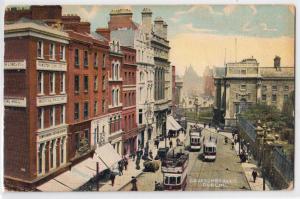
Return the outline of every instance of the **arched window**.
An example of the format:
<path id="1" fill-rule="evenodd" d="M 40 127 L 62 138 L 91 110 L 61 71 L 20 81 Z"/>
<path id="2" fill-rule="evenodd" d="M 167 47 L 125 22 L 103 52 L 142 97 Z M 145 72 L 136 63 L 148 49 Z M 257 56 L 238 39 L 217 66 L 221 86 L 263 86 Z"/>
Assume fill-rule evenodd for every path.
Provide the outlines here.
<path id="1" fill-rule="evenodd" d="M 119 103 L 119 89 L 117 89 L 116 92 L 116 104 L 118 107 Z"/>
<path id="2" fill-rule="evenodd" d="M 144 78 L 143 75 L 144 75 L 142 71 L 140 73 L 140 82 L 142 82 Z"/>
<path id="3" fill-rule="evenodd" d="M 115 90 L 113 88 L 112 93 L 112 106 L 115 106 Z"/>

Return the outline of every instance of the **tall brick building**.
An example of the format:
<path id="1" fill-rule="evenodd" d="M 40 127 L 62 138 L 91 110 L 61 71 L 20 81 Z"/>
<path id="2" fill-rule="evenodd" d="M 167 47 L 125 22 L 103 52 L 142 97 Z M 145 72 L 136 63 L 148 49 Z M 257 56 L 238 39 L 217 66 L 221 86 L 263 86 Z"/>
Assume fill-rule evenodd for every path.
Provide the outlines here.
<path id="1" fill-rule="evenodd" d="M 5 26 L 5 69 L 4 74 L 5 82 L 4 91 L 5 101 L 4 157 L 5 161 L 4 172 L 6 185 L 15 184 L 22 184 L 23 187 L 29 186 L 37 181 L 42 179 L 47 175 L 54 173 L 58 170 L 68 166 L 67 145 L 69 141 L 66 108 L 68 87 L 66 84 L 68 81 L 68 51 L 70 39 L 68 34 L 58 29 L 51 28 L 52 23 L 46 24 L 46 19 L 52 18 L 51 12 L 45 12 L 43 16 L 38 14 L 44 11 L 35 6 L 31 11 L 25 10 L 19 11 L 26 16 L 28 15 L 27 19 L 21 19 L 22 15 L 18 16 L 13 14 L 16 10 L 8 10 L 5 19 L 9 22 Z M 33 18 L 41 19 L 41 23 L 36 23 L 29 20 Z M 53 7 L 54 13 L 61 11 L 61 7 Z"/>
<path id="2" fill-rule="evenodd" d="M 96 165 L 89 160 L 101 142 L 109 142 L 108 137 L 111 132 L 108 126 L 114 131 L 121 128 L 121 113 L 122 107 L 117 108 L 119 112 L 117 119 L 110 122 L 107 119 L 109 113 L 116 108 L 109 105 L 111 88 L 107 83 L 108 77 L 111 72 L 110 63 L 116 59 L 121 63 L 123 57 L 116 53 L 112 52 L 107 39 L 99 34 L 90 32 L 90 23 L 81 21 L 80 17 L 72 15 L 62 16 L 61 11 L 61 6 L 32 6 L 28 8 L 11 8 L 6 11 L 5 20 L 5 120 L 4 140 L 5 144 L 5 183 L 7 187 L 22 189 L 34 189 L 41 184 L 59 175 L 70 175 L 64 171 L 72 169 L 78 162 L 82 165 L 90 164 L 95 169 Z M 99 120 L 107 126 L 101 132 L 99 129 Z M 14 118 L 19 118 L 18 126 Z M 18 46 L 17 50 L 12 46 Z M 22 139 L 16 139 L 19 135 Z"/>

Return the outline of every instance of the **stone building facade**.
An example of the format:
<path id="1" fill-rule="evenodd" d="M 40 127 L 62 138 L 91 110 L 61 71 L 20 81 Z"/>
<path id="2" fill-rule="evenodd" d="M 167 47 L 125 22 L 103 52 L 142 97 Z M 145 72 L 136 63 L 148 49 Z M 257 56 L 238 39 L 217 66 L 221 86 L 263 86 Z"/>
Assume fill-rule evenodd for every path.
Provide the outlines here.
<path id="1" fill-rule="evenodd" d="M 219 68 L 216 71 L 214 79 L 216 88 L 215 90 L 214 117 L 215 122 L 223 123 L 227 126 L 235 125 L 236 119 L 236 114 L 244 111 L 251 107 L 252 104 L 260 103 L 264 103 L 275 106 L 280 110 L 282 109 L 284 101 L 288 99 L 289 94 L 294 90 L 295 77 L 294 72 L 294 67 L 280 66 L 280 57 L 276 56 L 274 59 L 274 66 L 270 67 L 260 66 L 256 59 L 252 58 L 245 59 L 237 63 L 227 63 L 225 69 Z"/>

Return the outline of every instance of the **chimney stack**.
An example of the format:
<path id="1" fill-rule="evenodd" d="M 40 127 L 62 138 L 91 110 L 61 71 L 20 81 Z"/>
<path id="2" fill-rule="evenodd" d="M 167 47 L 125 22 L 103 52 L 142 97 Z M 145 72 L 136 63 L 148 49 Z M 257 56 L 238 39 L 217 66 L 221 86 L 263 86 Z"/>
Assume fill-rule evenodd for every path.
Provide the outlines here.
<path id="1" fill-rule="evenodd" d="M 281 58 L 280 57 L 276 55 L 274 59 L 274 67 L 277 69 L 281 68 L 280 67 L 280 62 Z"/>
<path id="2" fill-rule="evenodd" d="M 146 31 L 144 32 L 150 34 L 152 29 L 152 11 L 148 8 L 144 8 L 141 14 L 142 14 L 142 23 L 143 29 Z"/>
<path id="3" fill-rule="evenodd" d="M 163 38 L 163 24 L 164 22 L 162 18 L 161 17 L 157 17 L 154 22 L 154 30 L 155 34 L 159 35 L 158 36 Z"/>

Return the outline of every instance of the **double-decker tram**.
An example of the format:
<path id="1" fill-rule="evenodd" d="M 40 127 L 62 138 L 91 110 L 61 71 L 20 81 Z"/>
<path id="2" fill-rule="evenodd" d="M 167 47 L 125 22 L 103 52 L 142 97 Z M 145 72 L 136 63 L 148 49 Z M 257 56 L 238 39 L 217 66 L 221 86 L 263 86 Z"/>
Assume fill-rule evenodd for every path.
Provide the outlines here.
<path id="1" fill-rule="evenodd" d="M 203 154 L 204 160 L 208 160 L 215 161 L 216 157 L 217 149 L 217 138 L 210 136 L 209 138 L 205 138 L 204 136 L 203 141 Z"/>
<path id="2" fill-rule="evenodd" d="M 196 126 L 191 126 L 190 133 L 189 132 L 190 140 L 190 150 L 193 151 L 199 151 L 201 148 L 201 133 L 203 129 L 204 128 L 199 127 L 195 125 Z"/>
<path id="3" fill-rule="evenodd" d="M 164 190 L 184 190 L 187 184 L 187 169 L 189 158 L 189 154 L 185 152 L 181 152 L 184 151 L 182 147 L 177 147 L 168 152 L 168 153 L 165 159 L 163 159 L 162 163 L 162 167 L 161 167 L 163 175 L 163 186 Z"/>

